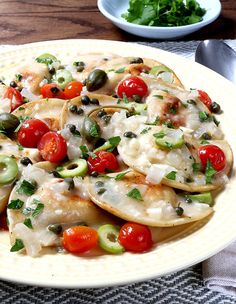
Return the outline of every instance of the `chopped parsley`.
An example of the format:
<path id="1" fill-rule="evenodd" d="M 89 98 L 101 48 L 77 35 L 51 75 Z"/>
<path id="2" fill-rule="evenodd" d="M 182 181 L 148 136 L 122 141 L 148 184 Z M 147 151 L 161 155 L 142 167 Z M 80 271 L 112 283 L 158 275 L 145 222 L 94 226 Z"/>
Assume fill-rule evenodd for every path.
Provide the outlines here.
<path id="1" fill-rule="evenodd" d="M 87 159 L 89 155 L 89 153 L 88 155 L 89 151 L 87 147 L 88 146 L 82 145 L 78 148 L 80 148 L 83 158 Z"/>
<path id="2" fill-rule="evenodd" d="M 24 195 L 30 196 L 34 194 L 36 190 L 37 186 L 36 182 L 34 181 L 28 182 L 30 181 L 24 180 L 23 180 L 19 188 L 17 189 L 17 193 L 22 194 L 26 194 Z"/>
<path id="3" fill-rule="evenodd" d="M 130 172 L 131 171 L 125 171 L 127 172 L 120 173 L 116 175 L 115 180 L 117 181 L 121 180 L 124 176 Z"/>
<path id="4" fill-rule="evenodd" d="M 124 73 L 125 71 L 125 67 L 121 67 L 123 68 L 120 68 L 116 70 L 115 69 L 115 73 Z"/>
<path id="5" fill-rule="evenodd" d="M 196 162 L 192 164 L 193 172 L 195 173 L 200 171 L 201 169 L 201 164 L 200 163 L 196 163 Z"/>
<path id="6" fill-rule="evenodd" d="M 210 184 L 212 183 L 212 179 L 214 176 L 216 172 L 216 171 L 213 167 L 210 161 L 211 160 L 207 160 L 206 168 L 205 170 L 206 184 Z"/>
<path id="7" fill-rule="evenodd" d="M 121 140 L 121 137 L 119 136 L 114 136 L 116 137 L 109 138 L 108 141 L 111 146 L 108 150 L 107 148 L 107 151 L 111 152 L 117 147 Z"/>
<path id="8" fill-rule="evenodd" d="M 152 96 L 159 98 L 157 99 L 162 99 L 165 98 L 161 95 L 154 95 Z"/>
<path id="9" fill-rule="evenodd" d="M 140 134 L 144 134 L 148 133 L 149 130 L 151 130 L 151 127 L 146 127 L 148 128 L 144 128 L 140 133 Z"/>
<path id="10" fill-rule="evenodd" d="M 165 177 L 170 180 L 176 180 L 176 173 L 178 172 L 174 171 L 172 171 L 168 173 Z"/>
<path id="11" fill-rule="evenodd" d="M 24 244 L 22 240 L 20 239 L 16 239 L 14 245 L 11 247 L 10 252 L 16 252 L 24 248 Z"/>
<path id="12" fill-rule="evenodd" d="M 205 122 L 205 121 L 209 120 L 210 117 L 208 113 L 206 112 L 199 112 L 199 118 L 201 122 Z"/>
<path id="13" fill-rule="evenodd" d="M 30 218 L 28 218 L 24 220 L 23 224 L 29 228 L 29 229 L 33 229 L 33 226 Z"/>
<path id="14" fill-rule="evenodd" d="M 42 203 L 38 200 L 34 199 L 33 203 L 34 202 L 36 204 L 37 204 L 35 209 L 34 209 L 32 213 L 32 217 L 34 217 L 34 218 L 41 214 L 44 208 L 44 204 Z"/>
<path id="15" fill-rule="evenodd" d="M 97 124 L 93 124 L 90 129 L 89 132 L 90 135 L 95 138 L 99 137 L 99 128 Z"/>
<path id="16" fill-rule="evenodd" d="M 11 200 L 7 207 L 9 209 L 21 209 L 23 207 L 24 203 L 23 201 L 19 199 L 14 199 L 16 200 Z"/>
<path id="17" fill-rule="evenodd" d="M 16 81 L 19 82 L 22 80 L 23 76 L 20 74 L 16 74 L 15 77 Z"/>
<path id="18" fill-rule="evenodd" d="M 136 200 L 140 201 L 144 200 L 143 199 L 140 192 L 137 188 L 133 188 L 130 192 L 127 193 L 127 196 Z"/>
<path id="19" fill-rule="evenodd" d="M 164 138 L 166 135 L 167 134 L 163 131 L 161 131 L 152 135 L 156 138 Z"/>

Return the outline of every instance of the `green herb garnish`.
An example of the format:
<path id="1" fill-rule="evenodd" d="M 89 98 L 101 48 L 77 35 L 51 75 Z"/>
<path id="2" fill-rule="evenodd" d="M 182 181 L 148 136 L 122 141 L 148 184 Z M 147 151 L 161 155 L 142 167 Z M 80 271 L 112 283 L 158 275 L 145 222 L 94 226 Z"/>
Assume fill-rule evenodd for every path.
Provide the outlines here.
<path id="1" fill-rule="evenodd" d="M 88 146 L 82 145 L 78 148 L 80 148 L 83 158 L 87 159 L 89 155 L 88 156 L 89 151 L 87 147 Z"/>
<path id="2" fill-rule="evenodd" d="M 29 228 L 29 229 L 33 229 L 33 226 L 30 218 L 28 218 L 24 220 L 23 224 Z"/>
<path id="3" fill-rule="evenodd" d="M 123 68 L 120 68 L 116 70 L 115 69 L 115 73 L 124 73 L 125 69 L 125 67 L 121 67 Z"/>
<path id="4" fill-rule="evenodd" d="M 172 171 L 165 176 L 165 177 L 170 180 L 175 180 L 176 178 L 176 173 L 178 172 L 174 171 Z"/>
<path id="5" fill-rule="evenodd" d="M 36 207 L 33 211 L 32 213 L 32 217 L 34 217 L 34 218 L 38 216 L 40 214 L 41 214 L 44 208 L 44 204 L 43 204 L 38 200 L 34 199 L 34 201 L 32 202 L 37 203 Z"/>
<path id="6" fill-rule="evenodd" d="M 195 173 L 200 171 L 201 167 L 201 164 L 200 163 L 196 163 L 196 162 L 192 164 L 193 172 L 195 172 Z"/>
<path id="7" fill-rule="evenodd" d="M 131 171 L 125 171 L 127 172 L 120 173 L 116 175 L 115 180 L 117 181 L 122 180 L 123 177 Z"/>
<path id="8" fill-rule="evenodd" d="M 16 74 L 15 77 L 16 81 L 19 82 L 22 80 L 23 76 L 20 74 Z"/>
<path id="9" fill-rule="evenodd" d="M 10 252 L 16 252 L 24 248 L 24 244 L 22 240 L 20 239 L 16 239 L 14 245 L 11 247 Z"/>
<path id="10" fill-rule="evenodd" d="M 200 6 L 196 0 L 160 0 L 156 1 L 150 0 L 129 0 L 129 7 L 127 11 L 121 15 L 125 20 L 131 23 L 142 25 L 153 26 L 166 26 L 164 27 L 180 26 L 192 24 L 202 21 L 206 10 Z"/>
<path id="11" fill-rule="evenodd" d="M 24 180 L 23 180 L 19 188 L 17 189 L 17 193 L 22 194 L 26 194 L 24 195 L 30 196 L 34 194 L 36 190 L 37 186 L 36 182 L 34 181 L 28 182 L 30 181 Z"/>
<path id="12" fill-rule="evenodd" d="M 144 134 L 148 133 L 149 130 L 151 130 L 151 127 L 146 127 L 148 128 L 144 128 L 140 133 L 140 134 Z"/>
<path id="13" fill-rule="evenodd" d="M 22 200 L 18 199 L 14 200 L 11 200 L 7 207 L 9 209 L 21 209 L 23 207 L 24 203 Z"/>
<path id="14" fill-rule="evenodd" d="M 127 193 L 127 196 L 136 200 L 141 201 L 143 200 L 140 192 L 137 188 L 133 188 L 130 192 Z"/>
<path id="15" fill-rule="evenodd" d="M 216 172 L 216 171 L 213 167 L 210 161 L 211 160 L 207 160 L 206 168 L 205 170 L 206 184 L 210 184 L 212 183 L 212 179 L 214 176 Z"/>

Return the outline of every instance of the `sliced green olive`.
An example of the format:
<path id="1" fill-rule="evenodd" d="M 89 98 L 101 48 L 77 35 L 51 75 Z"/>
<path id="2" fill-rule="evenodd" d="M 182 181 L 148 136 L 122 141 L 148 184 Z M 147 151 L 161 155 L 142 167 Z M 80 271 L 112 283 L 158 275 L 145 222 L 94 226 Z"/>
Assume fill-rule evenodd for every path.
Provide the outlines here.
<path id="1" fill-rule="evenodd" d="M 75 160 L 67 162 L 58 173 L 59 173 L 61 177 L 66 178 L 74 177 L 77 176 L 85 176 L 88 170 L 88 166 L 86 160 L 82 159 L 75 159 Z"/>
<path id="2" fill-rule="evenodd" d="M 125 251 L 124 247 L 118 242 L 119 230 L 120 230 L 119 227 L 109 224 L 108 224 L 101 226 L 98 230 L 98 242 L 101 248 L 108 252 L 113 254 L 117 254 L 121 253 Z"/>
<path id="3" fill-rule="evenodd" d="M 56 57 L 54 55 L 47 53 L 45 53 L 36 58 L 36 61 L 40 63 L 51 64 L 54 62 L 58 61 Z"/>
<path id="4" fill-rule="evenodd" d="M 184 142 L 184 138 L 183 133 L 181 130 L 177 129 L 172 129 L 166 128 L 157 133 L 153 134 L 154 138 L 155 136 L 155 141 L 158 147 L 166 149 L 175 149 L 180 148 L 183 146 Z"/>
<path id="5" fill-rule="evenodd" d="M 108 78 L 108 77 L 105 71 L 99 69 L 95 69 L 95 70 L 91 72 L 86 80 L 86 87 L 88 91 L 94 91 L 100 89 L 106 82 Z"/>
<path id="6" fill-rule="evenodd" d="M 0 116 L 0 130 L 7 134 L 14 132 L 15 129 L 19 126 L 20 122 L 18 118 L 14 115 L 10 113 L 1 113 Z"/>
<path id="7" fill-rule="evenodd" d="M 191 195 L 185 195 L 186 200 L 187 199 L 191 199 L 192 201 L 196 200 L 194 201 L 199 201 L 200 203 L 209 204 L 207 205 L 212 206 L 213 201 L 212 196 L 210 192 L 205 192 L 207 193 L 203 193 Z"/>
<path id="8" fill-rule="evenodd" d="M 90 117 L 85 117 L 85 119 L 84 119 L 81 131 L 82 135 L 89 141 L 100 138 L 101 131 L 99 126 L 95 120 Z"/>
<path id="9" fill-rule="evenodd" d="M 13 181 L 14 180 L 18 173 L 18 167 L 16 161 L 11 157 L 3 155 L 0 155 L 0 184 L 7 184 Z"/>
<path id="10" fill-rule="evenodd" d="M 57 84 L 63 89 L 65 88 L 67 84 L 73 80 L 73 78 L 71 72 L 67 70 L 63 69 L 64 70 L 60 69 L 62 70 L 57 70 L 57 71 L 53 79 L 53 81 Z"/>

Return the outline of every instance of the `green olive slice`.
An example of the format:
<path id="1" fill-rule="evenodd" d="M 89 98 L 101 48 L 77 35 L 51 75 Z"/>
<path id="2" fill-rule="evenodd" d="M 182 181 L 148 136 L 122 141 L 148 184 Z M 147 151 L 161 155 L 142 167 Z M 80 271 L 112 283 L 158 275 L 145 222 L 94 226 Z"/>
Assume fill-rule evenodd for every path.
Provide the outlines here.
<path id="1" fill-rule="evenodd" d="M 121 253 L 125 251 L 124 247 L 118 242 L 119 230 L 120 230 L 119 227 L 109 224 L 107 224 L 100 227 L 99 226 L 98 233 L 98 242 L 101 248 L 108 252 L 113 254 L 117 254 Z"/>
<path id="2" fill-rule="evenodd" d="M 14 180 L 18 173 L 18 166 L 15 160 L 11 157 L 3 155 L 0 155 L 0 184 L 7 184 L 13 181 Z"/>
<path id="3" fill-rule="evenodd" d="M 57 70 L 56 75 L 55 73 L 54 79 L 53 79 L 55 83 L 59 85 L 62 89 L 64 89 L 68 83 L 72 81 L 73 79 L 72 75 L 70 71 L 61 69 L 62 70 Z"/>
<path id="4" fill-rule="evenodd" d="M 156 138 L 155 139 L 156 145 L 161 148 L 168 149 L 175 149 L 180 148 L 182 147 L 184 143 L 184 139 L 183 132 L 179 129 L 171 129 L 165 128 L 167 129 L 163 129 L 159 132 L 152 135 Z"/>
<path id="5" fill-rule="evenodd" d="M 88 170 L 88 166 L 86 160 L 82 159 L 75 159 L 77 160 L 70 161 L 66 163 L 63 167 L 63 169 L 58 172 L 62 178 L 67 178 L 79 176 L 85 176 Z"/>

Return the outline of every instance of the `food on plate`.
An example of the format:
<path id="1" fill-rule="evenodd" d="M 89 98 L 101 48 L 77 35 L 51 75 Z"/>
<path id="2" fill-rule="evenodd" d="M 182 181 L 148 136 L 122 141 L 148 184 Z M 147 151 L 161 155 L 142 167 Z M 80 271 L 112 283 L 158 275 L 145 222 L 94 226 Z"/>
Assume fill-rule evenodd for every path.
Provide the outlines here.
<path id="1" fill-rule="evenodd" d="M 153 1 L 149 0 L 145 1 L 139 0 L 129 0 L 129 6 L 128 11 L 122 14 L 122 17 L 127 21 L 135 24 L 151 26 L 159 26 L 163 27 L 180 26 L 192 24 L 202 21 L 206 11 L 204 8 L 202 8 L 196 0 L 187 1 L 179 0 L 174 0 L 170 1 L 166 0 Z"/>
<path id="2" fill-rule="evenodd" d="M 139 253 L 149 251 L 155 246 L 155 229 L 179 226 L 202 220 L 214 213 L 214 190 L 221 190 L 228 181 L 233 161 L 233 155 L 229 144 L 225 139 L 216 116 L 222 112 L 219 104 L 212 100 L 206 92 L 196 89 L 187 90 L 172 69 L 154 59 L 135 57 L 123 57 L 111 54 L 83 54 L 69 63 L 64 63 L 51 54 L 47 53 L 37 56 L 34 63 L 22 66 L 12 72 L 12 78 L 4 80 L 0 88 L 0 212 L 7 212 L 12 252 L 24 252 L 33 257 L 43 254 L 46 247 L 59 248 L 63 251 L 82 255 L 88 251 L 94 254 L 121 254 L 126 251 Z"/>

